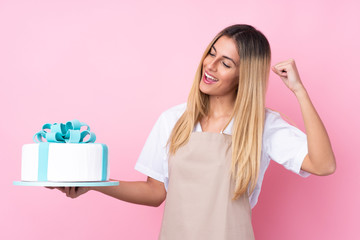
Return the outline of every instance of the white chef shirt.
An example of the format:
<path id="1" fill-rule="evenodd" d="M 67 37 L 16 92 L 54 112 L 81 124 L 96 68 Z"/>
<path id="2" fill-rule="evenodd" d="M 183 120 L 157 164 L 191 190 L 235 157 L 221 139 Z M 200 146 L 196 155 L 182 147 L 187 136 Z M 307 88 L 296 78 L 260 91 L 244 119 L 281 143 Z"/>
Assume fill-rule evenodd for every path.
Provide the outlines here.
<path id="1" fill-rule="evenodd" d="M 301 165 L 308 151 L 306 134 L 294 126 L 283 120 L 280 114 L 265 107 L 265 119 L 260 167 L 259 177 L 253 192 L 249 197 L 249 201 L 252 209 L 256 205 L 260 191 L 265 172 L 269 164 L 271 159 L 282 165 L 287 169 L 303 177 L 307 177 L 311 175 L 310 173 L 302 170 Z M 162 112 L 158 118 L 149 135 L 142 150 L 135 166 L 136 170 L 148 176 L 164 183 L 166 191 L 168 186 L 168 150 L 170 149 L 165 146 L 172 130 L 174 126 L 186 109 L 186 102 L 172 107 Z M 223 133 L 231 135 L 234 117 L 223 132 Z M 199 122 L 194 126 L 194 131 L 203 132 Z"/>

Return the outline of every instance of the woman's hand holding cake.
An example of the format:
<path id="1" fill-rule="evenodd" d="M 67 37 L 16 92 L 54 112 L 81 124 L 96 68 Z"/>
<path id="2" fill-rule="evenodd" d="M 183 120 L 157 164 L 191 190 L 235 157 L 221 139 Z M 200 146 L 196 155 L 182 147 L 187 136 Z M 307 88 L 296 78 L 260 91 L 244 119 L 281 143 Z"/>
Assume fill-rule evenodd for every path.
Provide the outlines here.
<path id="1" fill-rule="evenodd" d="M 50 189 L 55 188 L 66 194 L 66 196 L 71 198 L 75 198 L 91 190 L 97 191 L 120 200 L 128 202 L 137 204 L 157 207 L 160 206 L 166 197 L 166 192 L 165 187 L 163 182 L 154 179 L 148 176 L 147 181 L 121 181 L 113 179 L 110 179 L 110 181 L 119 181 L 119 185 L 115 186 L 85 187 L 46 187 Z"/>
<path id="2" fill-rule="evenodd" d="M 91 189 L 88 187 L 45 187 L 51 189 L 55 189 L 55 188 L 59 190 L 64 193 L 66 193 L 66 196 L 71 198 L 75 198 L 89 191 Z"/>

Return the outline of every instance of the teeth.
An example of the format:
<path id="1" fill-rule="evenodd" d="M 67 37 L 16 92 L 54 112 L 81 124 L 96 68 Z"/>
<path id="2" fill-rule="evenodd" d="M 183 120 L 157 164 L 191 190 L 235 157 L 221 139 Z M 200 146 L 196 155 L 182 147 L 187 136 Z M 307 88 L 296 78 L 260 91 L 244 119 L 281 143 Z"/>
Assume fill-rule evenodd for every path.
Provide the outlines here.
<path id="1" fill-rule="evenodd" d="M 218 80 L 209 75 L 205 72 L 206 77 L 212 79 L 214 81 L 218 81 Z"/>

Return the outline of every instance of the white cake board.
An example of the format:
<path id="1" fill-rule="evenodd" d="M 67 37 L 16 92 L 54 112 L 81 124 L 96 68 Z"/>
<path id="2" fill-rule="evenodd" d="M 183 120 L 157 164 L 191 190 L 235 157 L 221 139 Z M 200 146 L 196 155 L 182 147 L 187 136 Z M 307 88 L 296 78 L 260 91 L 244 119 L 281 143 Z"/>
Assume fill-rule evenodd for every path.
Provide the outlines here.
<path id="1" fill-rule="evenodd" d="M 68 187 L 73 186 L 77 187 L 88 186 L 114 186 L 119 185 L 119 181 L 109 181 L 81 182 L 62 182 L 36 181 L 14 181 L 13 183 L 14 185 L 25 186 L 37 186 L 56 187 Z"/>

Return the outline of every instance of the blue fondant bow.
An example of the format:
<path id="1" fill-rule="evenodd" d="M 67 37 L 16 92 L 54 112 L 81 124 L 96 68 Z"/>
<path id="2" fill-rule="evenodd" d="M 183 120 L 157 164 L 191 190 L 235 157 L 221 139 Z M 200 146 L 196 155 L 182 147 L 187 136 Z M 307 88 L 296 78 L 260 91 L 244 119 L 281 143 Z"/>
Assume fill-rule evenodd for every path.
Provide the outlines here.
<path id="1" fill-rule="evenodd" d="M 93 143 L 96 139 L 96 135 L 92 132 L 90 132 L 90 128 L 88 125 L 77 120 L 73 120 L 66 123 L 67 124 L 59 123 L 50 124 L 48 123 L 44 124 L 41 131 L 37 132 L 33 137 L 34 142 L 43 142 L 44 137 L 48 142 L 69 143 Z M 83 131 L 79 131 L 84 125 L 88 128 Z M 84 138 L 89 134 L 89 139 L 84 142 Z M 48 129 L 51 131 L 44 131 Z"/>

